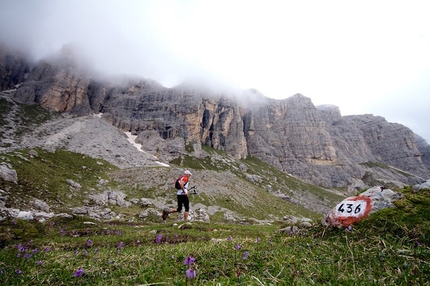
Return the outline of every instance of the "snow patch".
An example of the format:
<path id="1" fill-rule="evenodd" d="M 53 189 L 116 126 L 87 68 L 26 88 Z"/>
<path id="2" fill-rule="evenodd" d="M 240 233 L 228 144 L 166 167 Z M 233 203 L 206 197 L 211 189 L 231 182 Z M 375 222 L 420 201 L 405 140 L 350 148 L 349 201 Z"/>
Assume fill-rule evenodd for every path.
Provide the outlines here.
<path id="1" fill-rule="evenodd" d="M 131 132 L 125 132 L 127 139 L 133 146 L 137 148 L 137 150 L 151 156 L 156 159 L 158 159 L 157 157 L 147 152 L 146 152 L 142 149 L 142 145 L 135 142 L 137 135 L 132 135 Z M 162 166 L 169 167 L 169 165 L 165 163 L 159 162 L 161 161 L 156 161 L 156 163 Z"/>

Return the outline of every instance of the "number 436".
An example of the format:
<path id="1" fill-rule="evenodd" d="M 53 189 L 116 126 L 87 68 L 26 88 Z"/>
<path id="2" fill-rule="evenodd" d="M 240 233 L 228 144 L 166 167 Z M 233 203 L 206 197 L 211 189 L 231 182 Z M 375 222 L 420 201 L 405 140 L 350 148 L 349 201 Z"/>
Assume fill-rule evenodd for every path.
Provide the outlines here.
<path id="1" fill-rule="evenodd" d="M 346 212 L 347 213 L 352 213 L 356 214 L 360 213 L 361 209 L 361 203 L 360 203 L 356 205 L 352 203 L 342 203 L 338 208 L 337 210 L 342 213 Z"/>

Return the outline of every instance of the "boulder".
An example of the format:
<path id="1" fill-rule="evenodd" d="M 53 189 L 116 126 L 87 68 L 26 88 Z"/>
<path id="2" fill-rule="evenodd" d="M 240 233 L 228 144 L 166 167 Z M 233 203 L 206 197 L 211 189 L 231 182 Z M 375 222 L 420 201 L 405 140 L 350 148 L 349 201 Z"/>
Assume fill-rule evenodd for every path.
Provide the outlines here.
<path id="1" fill-rule="evenodd" d="M 415 184 L 413 187 L 414 191 L 418 191 L 424 189 L 430 189 L 430 180 L 427 180 L 426 182 L 419 184 Z"/>
<path id="2" fill-rule="evenodd" d="M 140 205 L 140 206 L 144 207 L 148 207 L 148 206 L 153 204 L 151 200 L 146 198 L 141 198 L 139 203 Z"/>
<path id="3" fill-rule="evenodd" d="M 353 197 L 349 197 L 336 205 L 325 217 L 321 223 L 324 225 L 339 227 L 346 227 L 364 218 L 373 213 L 385 208 L 394 207 L 393 202 L 401 198 L 401 194 L 385 188 L 377 186 L 369 189 L 358 196 Z"/>
<path id="4" fill-rule="evenodd" d="M 108 193 L 106 192 L 102 192 L 104 193 L 94 194 L 90 194 L 89 197 L 96 205 L 102 206 L 106 206 L 108 203 Z"/>
<path id="5" fill-rule="evenodd" d="M 49 212 L 50 210 L 50 209 L 49 205 L 45 202 L 38 199 L 35 199 L 35 200 L 31 202 L 34 208 L 40 210 L 44 212 Z"/>
<path id="6" fill-rule="evenodd" d="M 145 220 L 149 218 L 150 217 L 159 217 L 161 220 L 161 213 L 159 213 L 156 209 L 150 208 L 144 210 L 139 213 L 139 218 Z"/>
<path id="7" fill-rule="evenodd" d="M 77 183 L 70 179 L 65 180 L 67 181 L 67 182 L 70 186 L 71 187 L 75 189 L 81 189 L 81 185 L 78 183 Z"/>
<path id="8" fill-rule="evenodd" d="M 18 180 L 17 173 L 10 165 L 6 163 L 2 163 L 1 165 L 0 163 L 0 178 L 6 181 L 13 182 L 11 183 L 18 184 Z"/>
<path id="9" fill-rule="evenodd" d="M 208 214 L 205 209 L 201 208 L 199 208 L 194 211 L 191 210 L 190 212 L 190 216 L 191 216 L 193 221 L 208 222 L 210 222 L 210 218 Z"/>

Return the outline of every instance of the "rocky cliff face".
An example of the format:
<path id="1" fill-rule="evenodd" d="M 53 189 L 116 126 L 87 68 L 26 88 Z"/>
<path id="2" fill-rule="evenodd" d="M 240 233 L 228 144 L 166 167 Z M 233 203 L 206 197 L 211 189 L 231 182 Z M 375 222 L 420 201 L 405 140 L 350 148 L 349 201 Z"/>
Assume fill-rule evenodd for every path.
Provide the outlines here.
<path id="1" fill-rule="evenodd" d="M 25 55 L 17 51 L 13 51 L 4 46 L 0 43 L 0 90 L 6 90 L 15 89 L 17 85 L 24 81 L 28 74 L 30 70 L 30 64 L 28 60 L 26 60 Z"/>
<path id="2" fill-rule="evenodd" d="M 59 55 L 48 60 L 43 60 L 33 69 L 17 91 L 16 97 L 19 101 L 29 103 L 37 103 L 49 110 L 60 112 L 70 112 L 76 107 L 79 111 L 83 110 L 85 114 L 90 112 L 87 97 L 87 92 L 90 81 L 89 76 L 85 70 L 76 65 L 72 51 L 66 48 L 61 51 Z"/>
<path id="3" fill-rule="evenodd" d="M 22 82 L 16 93 L 16 99 L 26 103 L 37 103 L 49 110 L 85 114 L 102 112 L 105 119 L 115 126 L 138 136 L 138 140 L 147 146 L 154 144 L 152 150 L 159 157 L 171 159 L 183 155 L 186 151 L 185 146 L 191 144 L 197 152 L 201 143 L 225 151 L 237 158 L 257 157 L 284 171 L 314 184 L 329 187 L 342 187 L 361 188 L 368 184 L 394 182 L 398 184 L 414 184 L 430 177 L 429 162 L 422 159 L 429 157 L 428 144 L 422 141 L 418 147 L 416 137 L 410 129 L 402 125 L 388 122 L 382 117 L 370 115 L 342 116 L 336 106 L 314 106 L 309 98 L 298 94 L 284 100 L 274 100 L 265 97 L 254 90 L 248 90 L 238 94 L 210 90 L 197 86 L 183 85 L 168 89 L 153 81 L 141 79 L 118 83 L 113 81 L 97 80 L 87 71 L 76 65 L 67 54 L 53 60 L 40 62 Z M 245 104 L 241 99 L 246 98 Z"/>

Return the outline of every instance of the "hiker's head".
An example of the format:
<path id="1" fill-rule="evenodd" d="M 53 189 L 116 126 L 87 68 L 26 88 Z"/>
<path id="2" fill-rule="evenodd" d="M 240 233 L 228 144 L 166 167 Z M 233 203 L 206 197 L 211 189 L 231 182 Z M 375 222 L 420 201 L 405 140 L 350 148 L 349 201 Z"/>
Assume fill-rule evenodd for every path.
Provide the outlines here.
<path id="1" fill-rule="evenodd" d="M 188 177 L 192 175 L 190 171 L 186 170 L 184 173 L 184 175 L 188 176 Z"/>

